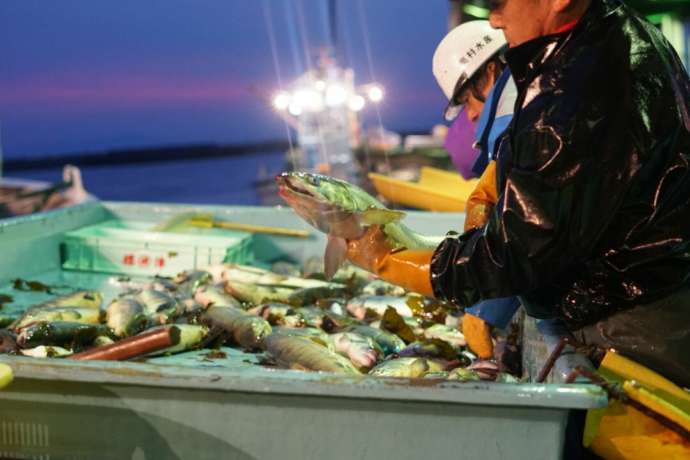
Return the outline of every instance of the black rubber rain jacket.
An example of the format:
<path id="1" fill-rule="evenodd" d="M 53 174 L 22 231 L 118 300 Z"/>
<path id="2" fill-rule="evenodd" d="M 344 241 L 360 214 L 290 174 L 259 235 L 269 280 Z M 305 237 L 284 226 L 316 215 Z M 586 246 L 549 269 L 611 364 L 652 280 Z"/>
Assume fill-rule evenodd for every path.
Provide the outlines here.
<path id="1" fill-rule="evenodd" d="M 483 228 L 457 236 L 449 236 L 435 251 L 431 268 L 434 294 L 464 306 L 474 304 L 483 299 L 520 295 L 529 315 L 541 318 L 563 318 L 572 330 L 598 321 L 618 311 L 657 300 L 687 287 L 690 270 L 690 115 L 690 83 L 678 57 L 659 31 L 619 2 L 595 0 L 575 28 L 565 33 L 538 38 L 508 51 L 507 60 L 519 90 L 514 119 L 500 143 L 498 154 L 498 188 L 502 195 L 488 223 Z"/>

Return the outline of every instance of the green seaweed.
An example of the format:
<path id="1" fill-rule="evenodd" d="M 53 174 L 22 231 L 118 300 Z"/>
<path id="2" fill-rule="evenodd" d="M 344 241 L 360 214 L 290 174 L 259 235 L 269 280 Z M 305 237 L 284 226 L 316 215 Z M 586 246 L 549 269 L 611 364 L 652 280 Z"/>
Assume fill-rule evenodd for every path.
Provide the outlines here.
<path id="1" fill-rule="evenodd" d="M 414 342 L 418 339 L 412 330 L 394 308 L 388 306 L 383 316 L 380 327 L 381 329 L 397 335 L 407 344 Z"/>

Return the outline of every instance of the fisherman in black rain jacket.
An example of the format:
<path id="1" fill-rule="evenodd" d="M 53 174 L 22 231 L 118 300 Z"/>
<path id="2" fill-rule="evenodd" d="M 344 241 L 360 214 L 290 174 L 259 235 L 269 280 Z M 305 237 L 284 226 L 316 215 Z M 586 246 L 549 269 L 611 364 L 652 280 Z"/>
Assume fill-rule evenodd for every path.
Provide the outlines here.
<path id="1" fill-rule="evenodd" d="M 435 296 L 466 306 L 485 299 L 519 295 L 529 315 L 537 318 L 561 318 L 578 339 L 589 344 L 612 348 L 690 388 L 690 82 L 679 58 L 659 31 L 618 0 L 492 0 L 491 25 L 503 29 L 511 46 L 506 57 L 519 91 L 514 118 L 501 140 L 497 155 L 499 200 L 486 226 L 460 235 L 449 235 L 426 261 L 417 254 L 418 269 L 430 278 L 430 288 Z M 349 243 L 348 257 L 356 263 L 375 272 L 387 264 L 379 256 L 373 265 L 364 255 L 380 250 L 381 239 L 371 234 Z M 538 18 L 541 9 L 546 22 L 556 14 L 573 19 L 546 36 L 536 23 L 518 25 L 518 7 Z M 511 38 L 534 32 L 532 39 L 515 44 Z M 536 5 L 530 12 L 525 3 Z"/>

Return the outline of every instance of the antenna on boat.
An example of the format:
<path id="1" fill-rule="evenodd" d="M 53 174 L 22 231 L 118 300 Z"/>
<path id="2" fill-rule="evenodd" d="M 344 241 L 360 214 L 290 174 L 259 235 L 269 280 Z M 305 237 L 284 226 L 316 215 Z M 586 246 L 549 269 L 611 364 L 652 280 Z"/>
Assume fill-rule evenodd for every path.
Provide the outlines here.
<path id="1" fill-rule="evenodd" d="M 337 4 L 336 0 L 328 0 L 328 15 L 329 23 L 330 39 L 333 50 L 337 50 L 338 43 L 337 12 Z"/>

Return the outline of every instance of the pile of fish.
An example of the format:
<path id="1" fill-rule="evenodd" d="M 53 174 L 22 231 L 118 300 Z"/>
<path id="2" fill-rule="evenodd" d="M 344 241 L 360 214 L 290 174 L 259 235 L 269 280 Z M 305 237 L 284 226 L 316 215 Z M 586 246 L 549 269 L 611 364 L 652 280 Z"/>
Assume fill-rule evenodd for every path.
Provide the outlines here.
<path id="1" fill-rule="evenodd" d="M 32 306 L 0 332 L 2 352 L 38 357 L 67 357 L 75 353 L 103 346 L 159 328 L 177 328 L 179 342 L 170 347 L 146 354 L 139 358 L 175 353 L 197 348 L 216 348 L 225 343 L 261 355 L 262 365 L 352 375 L 366 374 L 384 377 L 433 378 L 465 381 L 478 380 L 516 381 L 520 376 L 519 359 L 504 359 L 516 354 L 515 334 L 502 337 L 499 342 L 511 341 L 495 348 L 514 352 L 493 360 L 479 360 L 468 350 L 460 329 L 462 314 L 450 305 L 420 296 L 384 282 L 352 267 L 341 268 L 332 280 L 283 274 L 248 266 L 225 264 L 202 271 L 183 272 L 173 279 L 156 277 L 148 282 L 119 281 L 120 294 L 103 306 L 103 295 L 97 291 L 83 290 Z"/>

